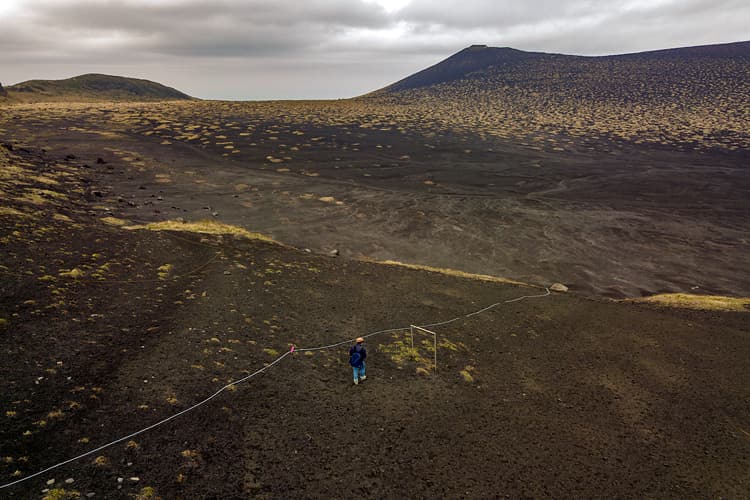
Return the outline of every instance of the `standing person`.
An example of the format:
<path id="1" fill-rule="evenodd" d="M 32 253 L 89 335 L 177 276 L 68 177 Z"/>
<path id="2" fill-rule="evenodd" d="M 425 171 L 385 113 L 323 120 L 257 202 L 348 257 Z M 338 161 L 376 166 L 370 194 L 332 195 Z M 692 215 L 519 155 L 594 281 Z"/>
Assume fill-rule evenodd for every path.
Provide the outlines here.
<path id="1" fill-rule="evenodd" d="M 360 337 L 356 339 L 356 344 L 350 348 L 349 353 L 350 358 L 349 363 L 353 369 L 353 381 L 356 386 L 361 381 L 366 381 L 366 376 L 365 372 L 366 368 L 365 360 L 367 355 L 366 349 L 364 346 L 364 338 Z"/>

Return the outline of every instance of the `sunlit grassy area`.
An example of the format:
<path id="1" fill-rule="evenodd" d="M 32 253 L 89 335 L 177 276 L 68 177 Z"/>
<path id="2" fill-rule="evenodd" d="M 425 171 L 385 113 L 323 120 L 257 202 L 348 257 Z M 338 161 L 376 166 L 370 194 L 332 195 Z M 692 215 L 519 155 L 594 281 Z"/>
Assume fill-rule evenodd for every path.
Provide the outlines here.
<path id="1" fill-rule="evenodd" d="M 395 266 L 432 272 L 453 276 L 470 279 L 490 282 L 503 283 L 525 286 L 534 286 L 527 283 L 522 282 L 500 277 L 488 275 L 469 273 L 463 271 L 447 268 L 441 268 L 424 265 L 412 264 L 392 260 L 380 261 L 371 260 L 373 262 L 385 265 Z"/>
<path id="2" fill-rule="evenodd" d="M 698 295 L 675 293 L 673 294 L 663 294 L 637 299 L 628 299 L 628 301 L 655 304 L 672 307 L 703 310 L 726 311 L 733 311 L 750 312 L 750 298 L 736 298 L 720 296 Z"/>
<path id="3" fill-rule="evenodd" d="M 170 220 L 142 225 L 127 226 L 124 228 L 133 230 L 138 229 L 143 229 L 155 231 L 178 231 L 199 233 L 206 234 L 214 234 L 233 235 L 245 238 L 264 241 L 279 244 L 276 240 L 260 233 L 252 232 L 240 227 L 222 223 L 214 220 L 206 220 L 192 222 L 185 222 Z"/>

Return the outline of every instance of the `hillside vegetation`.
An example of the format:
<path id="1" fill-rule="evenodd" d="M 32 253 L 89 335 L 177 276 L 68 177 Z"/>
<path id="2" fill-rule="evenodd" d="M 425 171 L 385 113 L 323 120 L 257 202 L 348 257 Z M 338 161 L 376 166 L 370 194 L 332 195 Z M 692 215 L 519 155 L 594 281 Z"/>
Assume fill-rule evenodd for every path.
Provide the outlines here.
<path id="1" fill-rule="evenodd" d="M 64 100 L 73 101 L 86 101 L 95 100 L 118 101 L 169 100 L 187 100 L 191 97 L 175 89 L 148 80 L 98 74 L 87 74 L 63 80 L 31 80 L 7 87 L 8 94 L 15 100 L 25 102 L 38 102 Z"/>
<path id="2" fill-rule="evenodd" d="M 572 140 L 555 136 L 562 135 L 587 140 L 606 138 L 643 143 L 669 145 L 688 150 L 710 147 L 732 150 L 748 149 L 750 142 L 750 41 L 731 44 L 677 49 L 604 57 L 588 57 L 524 52 L 512 49 L 472 46 L 435 65 L 364 97 L 382 104 L 408 107 L 415 116 L 423 115 L 442 123 L 458 125 L 467 130 L 482 130 L 494 136 L 540 140 L 562 148 Z"/>

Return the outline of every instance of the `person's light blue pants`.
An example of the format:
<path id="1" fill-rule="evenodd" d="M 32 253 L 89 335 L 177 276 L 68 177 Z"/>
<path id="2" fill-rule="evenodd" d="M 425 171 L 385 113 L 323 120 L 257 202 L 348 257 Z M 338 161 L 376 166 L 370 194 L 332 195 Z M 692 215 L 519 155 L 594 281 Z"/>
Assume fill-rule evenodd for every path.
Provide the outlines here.
<path id="1" fill-rule="evenodd" d="M 365 377 L 365 373 L 366 367 L 364 360 L 361 367 L 353 367 L 353 379 L 355 382 L 359 380 L 364 377 Z"/>

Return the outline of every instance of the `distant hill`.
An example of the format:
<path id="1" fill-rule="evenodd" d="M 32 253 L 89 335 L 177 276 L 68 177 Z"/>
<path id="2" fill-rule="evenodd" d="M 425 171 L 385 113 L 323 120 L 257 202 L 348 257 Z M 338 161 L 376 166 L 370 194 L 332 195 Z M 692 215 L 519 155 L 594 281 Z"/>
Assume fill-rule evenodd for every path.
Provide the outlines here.
<path id="1" fill-rule="evenodd" d="M 377 92 L 396 92 L 462 80 L 483 81 L 488 84 L 527 85 L 538 87 L 547 86 L 553 81 L 572 77 L 579 81 L 596 79 L 600 86 L 618 86 L 623 80 L 601 79 L 600 75 L 618 76 L 625 69 L 629 70 L 628 79 L 643 80 L 650 77 L 652 83 L 659 83 L 665 80 L 684 81 L 686 75 L 672 73 L 673 65 L 687 65 L 698 67 L 723 63 L 732 66 L 736 63 L 750 63 L 750 41 L 726 44 L 670 49 L 611 56 L 580 56 L 535 52 L 527 52 L 506 47 L 500 48 L 483 45 L 473 45 L 424 70 L 418 72 Z M 735 76 L 742 76 L 747 73 L 743 72 Z"/>
<path id="2" fill-rule="evenodd" d="M 746 151 L 750 146 L 750 41 L 726 44 L 672 49 L 621 55 L 591 57 L 532 52 L 475 45 L 458 52 L 437 64 L 360 98 L 371 104 L 409 107 L 409 116 L 420 116 L 452 128 L 479 130 L 503 137 L 534 139 L 558 148 L 555 137 L 606 138 L 677 146 L 687 149 L 718 148 Z"/>
<path id="3" fill-rule="evenodd" d="M 503 48 L 489 47 L 485 45 L 473 45 L 451 56 L 437 64 L 418 72 L 387 87 L 382 91 L 395 92 L 429 86 L 462 79 L 478 71 L 487 70 L 511 63 L 515 64 L 527 62 L 536 58 L 543 57 L 548 54 L 523 51 L 505 47 Z"/>
<path id="4" fill-rule="evenodd" d="M 32 80 L 6 87 L 7 93 L 12 99 L 22 101 L 97 100 L 135 101 L 170 100 L 185 100 L 193 98 L 177 90 L 148 80 L 98 74 L 87 74 L 63 80 Z"/>

